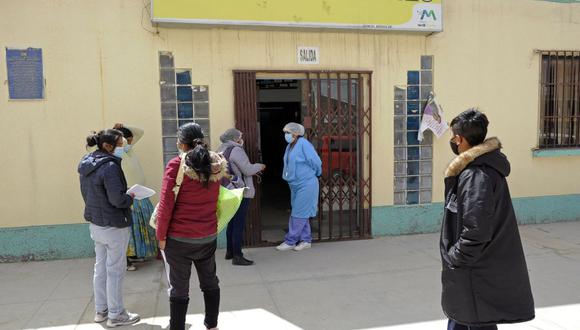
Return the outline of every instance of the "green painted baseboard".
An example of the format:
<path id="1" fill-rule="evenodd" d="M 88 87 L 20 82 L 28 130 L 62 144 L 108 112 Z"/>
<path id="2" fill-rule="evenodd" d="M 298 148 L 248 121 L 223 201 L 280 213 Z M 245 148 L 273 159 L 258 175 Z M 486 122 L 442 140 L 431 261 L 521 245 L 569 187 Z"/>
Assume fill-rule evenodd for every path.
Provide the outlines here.
<path id="1" fill-rule="evenodd" d="M 89 226 L 86 222 L 82 224 L 54 225 L 46 226 L 35 226 L 11 228 L 0 228 L 0 263 L 13 262 L 40 261 L 45 260 L 66 259 L 94 257 L 94 245 L 89 233 Z M 226 244 L 225 230 L 218 237 L 218 248 L 225 248 Z"/>
<path id="2" fill-rule="evenodd" d="M 580 148 L 563 148 L 561 149 L 537 149 L 532 151 L 533 158 L 534 157 L 538 158 L 545 157 L 559 157 L 576 156 L 580 156 Z"/>
<path id="3" fill-rule="evenodd" d="M 89 235 L 88 224 L 55 225 L 8 228 L 0 228 L 0 262 L 12 262 L 77 258 L 94 256 L 93 243 Z M 439 232 L 443 209 L 442 203 L 434 203 L 429 205 L 411 206 L 395 206 L 375 207 L 372 211 L 372 220 L 373 236 L 396 235 Z M 532 224 L 568 221 L 580 221 L 580 194 L 578 195 L 546 196 L 540 197 L 516 198 L 513 202 L 519 222 L 523 224 Z M 218 236 L 218 247 L 225 248 L 225 231 Z"/>
<path id="4" fill-rule="evenodd" d="M 94 245 L 89 233 L 89 227 L 87 223 L 81 224 L 58 225 L 42 226 L 36 226 L 12 228 L 0 228 L 0 262 L 12 262 L 45 260 L 78 258 L 94 256 Z"/>
<path id="5" fill-rule="evenodd" d="M 427 233 L 435 232 L 439 231 L 443 213 L 443 203 L 434 203 L 426 205 L 374 207 L 372 214 L 372 222 L 373 236 L 397 235 Z M 513 204 L 519 224 L 533 224 L 570 221 L 580 221 L 580 195 L 562 195 L 560 196 L 550 196 L 517 198 L 513 199 Z"/>

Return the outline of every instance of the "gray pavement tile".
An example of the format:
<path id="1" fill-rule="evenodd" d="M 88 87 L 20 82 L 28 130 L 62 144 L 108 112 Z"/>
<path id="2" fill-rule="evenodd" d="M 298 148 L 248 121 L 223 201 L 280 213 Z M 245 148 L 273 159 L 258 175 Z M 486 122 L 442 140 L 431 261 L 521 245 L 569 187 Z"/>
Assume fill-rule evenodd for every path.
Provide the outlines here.
<path id="1" fill-rule="evenodd" d="M 48 298 L 49 300 L 81 298 L 91 298 L 93 295 L 93 268 L 92 263 L 89 265 L 83 265 L 82 267 L 71 269 L 69 272 L 51 294 Z"/>
<path id="2" fill-rule="evenodd" d="M 442 317 L 441 309 L 439 304 L 440 298 L 439 270 L 425 269 L 421 271 L 409 271 L 397 273 L 381 273 L 317 279 L 290 281 L 268 284 L 283 318 L 305 329 L 356 329 L 404 323 L 411 321 L 438 319 Z M 420 285 L 422 290 L 415 289 Z"/>
<path id="3" fill-rule="evenodd" d="M 532 227 L 528 228 L 524 227 L 522 231 L 522 235 L 525 248 L 532 248 L 525 250 L 528 255 L 535 255 L 534 249 L 539 252 L 537 254 L 553 253 L 560 254 L 580 254 L 580 245 L 573 240 L 569 240 L 568 238 L 563 238 L 550 232 L 542 227 Z"/>
<path id="4" fill-rule="evenodd" d="M 257 262 L 252 267 L 236 267 L 223 259 L 224 250 L 217 251 L 216 260 L 222 289 L 221 318 L 220 329 L 362 329 L 366 328 L 387 329 L 429 329 L 444 318 L 440 306 L 440 264 L 438 248 L 438 234 L 375 238 L 371 240 L 315 244 L 312 249 L 301 252 L 278 252 L 273 247 L 247 250 L 246 254 Z M 92 270 L 93 259 L 85 259 L 0 265 L 0 330 L 28 328 L 48 329 L 53 326 L 63 329 L 104 329 L 102 325 L 93 324 L 94 310 L 92 295 Z M 580 222 L 526 226 L 520 227 L 538 312 L 538 319 L 528 324 L 504 327 L 508 329 L 571 329 L 578 323 L 571 319 L 580 314 L 580 283 L 577 279 L 580 272 Z M 127 273 L 125 285 L 125 302 L 128 309 L 143 316 L 144 320 L 131 329 L 161 330 L 168 322 L 169 308 L 163 264 L 157 260 L 138 265 L 140 270 Z M 202 329 L 203 299 L 194 270 L 190 286 L 191 300 L 187 322 Z M 80 317 L 80 326 L 72 326 Z"/>
<path id="5" fill-rule="evenodd" d="M 13 273 L 18 271 L 19 269 L 25 265 L 25 263 L 0 263 L 0 275 Z"/>
<path id="6" fill-rule="evenodd" d="M 258 262 L 256 266 L 265 282 L 272 282 L 288 280 L 307 279 L 329 276 L 380 272 L 385 271 L 395 271 L 415 268 L 439 266 L 440 262 L 425 254 L 385 239 L 378 240 L 341 242 L 313 244 L 312 249 L 299 252 L 290 251 L 280 252 L 273 248 L 256 250 L 254 254 Z"/>
<path id="7" fill-rule="evenodd" d="M 225 287 L 241 285 L 258 284 L 263 282 L 257 267 L 257 263 L 262 262 L 256 254 L 250 251 L 245 252 L 246 257 L 257 262 L 252 266 L 233 266 L 230 260 L 225 260 L 224 257 L 225 253 L 223 250 L 216 253 L 217 274 L 219 278 L 221 286 Z"/>
<path id="8" fill-rule="evenodd" d="M 544 233 L 547 237 L 556 238 L 568 243 L 573 244 L 580 246 L 580 235 L 578 235 L 578 222 L 561 222 L 557 223 L 553 223 L 538 225 L 530 225 L 529 227 L 533 228 L 538 231 Z"/>
<path id="9" fill-rule="evenodd" d="M 124 292 L 129 294 L 145 292 L 157 292 L 161 286 L 166 277 L 162 261 L 158 260 L 154 260 L 136 264 L 138 270 L 127 272 L 126 274 L 124 284 Z"/>
<path id="10" fill-rule="evenodd" d="M 580 262 L 552 254 L 537 256 L 528 256 L 527 261 L 532 288 L 536 307 L 544 307 L 574 304 L 580 303 Z"/>
<path id="11" fill-rule="evenodd" d="M 34 302 L 32 303 L 28 303 L 12 304 L 1 306 L 0 311 L 0 330 L 6 330 L 23 329 L 26 324 L 39 309 L 43 302 Z"/>
<path id="12" fill-rule="evenodd" d="M 55 300 L 44 302 L 37 312 L 34 314 L 26 324 L 24 328 L 27 329 L 34 329 L 56 327 L 62 327 L 69 326 L 73 328 L 78 322 L 84 314 L 86 308 L 89 303 L 89 299 L 80 299 Z"/>
<path id="13" fill-rule="evenodd" d="M 35 267 L 34 263 L 26 263 L 23 267 L 15 268 L 14 271 L 7 273 L 1 275 L 0 288 L 0 305 L 34 302 L 42 302 L 48 298 L 61 283 L 70 270 L 68 267 L 61 268 L 62 262 L 57 263 L 54 268 L 49 267 L 50 262 L 42 262 L 42 267 Z"/>
<path id="14" fill-rule="evenodd" d="M 259 308 L 267 310 L 273 313 L 277 313 L 278 310 L 274 300 L 272 298 L 271 293 L 266 285 L 261 284 L 243 285 L 231 287 L 224 287 L 221 291 L 221 297 L 220 310 L 225 311 L 238 311 Z"/>
<path id="15" fill-rule="evenodd" d="M 267 310 L 259 308 L 260 309 L 251 309 L 236 311 L 224 312 L 220 312 L 218 328 L 222 330 L 243 330 L 247 329 L 258 330 L 300 330 L 300 328 L 283 319 Z M 186 329 L 190 326 L 189 330 L 204 329 L 203 324 L 204 315 L 200 313 L 196 314 L 189 313 L 186 319 Z M 165 316 L 161 316 L 150 320 L 146 320 L 143 322 L 153 325 L 152 329 L 166 329 L 169 323 L 169 317 Z"/>

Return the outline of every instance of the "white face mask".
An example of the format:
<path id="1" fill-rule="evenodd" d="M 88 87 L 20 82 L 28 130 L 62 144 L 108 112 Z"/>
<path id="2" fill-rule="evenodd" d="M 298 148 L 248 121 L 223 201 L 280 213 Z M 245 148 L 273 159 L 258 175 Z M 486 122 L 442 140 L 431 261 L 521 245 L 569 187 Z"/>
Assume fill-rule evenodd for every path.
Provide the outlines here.
<path id="1" fill-rule="evenodd" d="M 123 154 L 125 154 L 125 148 L 123 147 L 116 147 L 114 150 L 113 155 L 117 157 L 122 158 Z"/>
<path id="2" fill-rule="evenodd" d="M 126 154 L 127 153 L 132 149 L 132 145 L 128 144 L 124 146 L 124 150 Z"/>

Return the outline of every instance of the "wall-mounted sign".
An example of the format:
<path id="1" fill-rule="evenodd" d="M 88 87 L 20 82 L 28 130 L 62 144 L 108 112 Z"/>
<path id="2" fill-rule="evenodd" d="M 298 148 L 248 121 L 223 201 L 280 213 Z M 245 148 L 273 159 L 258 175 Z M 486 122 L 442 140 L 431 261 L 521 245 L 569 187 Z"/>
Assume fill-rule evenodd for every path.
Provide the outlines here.
<path id="1" fill-rule="evenodd" d="M 295 0 L 289 1 L 275 0 L 151 0 L 152 22 L 157 23 L 174 23 L 208 25 L 221 25 L 271 27 L 320 28 L 339 29 L 416 31 L 435 32 L 442 31 L 442 0 L 359 0 L 355 1 L 349 0 Z"/>
<path id="2" fill-rule="evenodd" d="M 317 47 L 298 47 L 297 52 L 298 65 L 299 64 L 320 64 L 320 55 L 319 48 Z"/>
<path id="3" fill-rule="evenodd" d="M 34 48 L 22 49 L 14 49 L 6 48 L 6 57 L 9 93 L 9 98 L 13 100 L 26 100 L 43 99 L 44 95 L 44 80 L 43 73 L 42 50 Z"/>

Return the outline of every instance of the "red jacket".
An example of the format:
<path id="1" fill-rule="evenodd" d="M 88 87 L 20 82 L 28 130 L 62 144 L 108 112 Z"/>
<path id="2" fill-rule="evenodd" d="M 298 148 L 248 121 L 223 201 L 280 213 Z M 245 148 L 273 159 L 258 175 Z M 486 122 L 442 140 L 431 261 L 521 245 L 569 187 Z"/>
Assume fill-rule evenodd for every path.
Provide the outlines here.
<path id="1" fill-rule="evenodd" d="M 192 238 L 204 238 L 217 234 L 217 218 L 216 211 L 221 179 L 227 175 L 227 164 L 224 158 L 212 152 L 212 167 L 213 173 L 210 178 L 209 187 L 204 187 L 196 172 L 189 168 L 185 168 L 183 181 L 176 200 L 173 190 L 181 161 L 179 157 L 175 157 L 167 165 L 164 175 L 161 190 L 157 216 L 157 228 L 156 235 L 158 240 L 165 240 L 169 237 Z"/>

